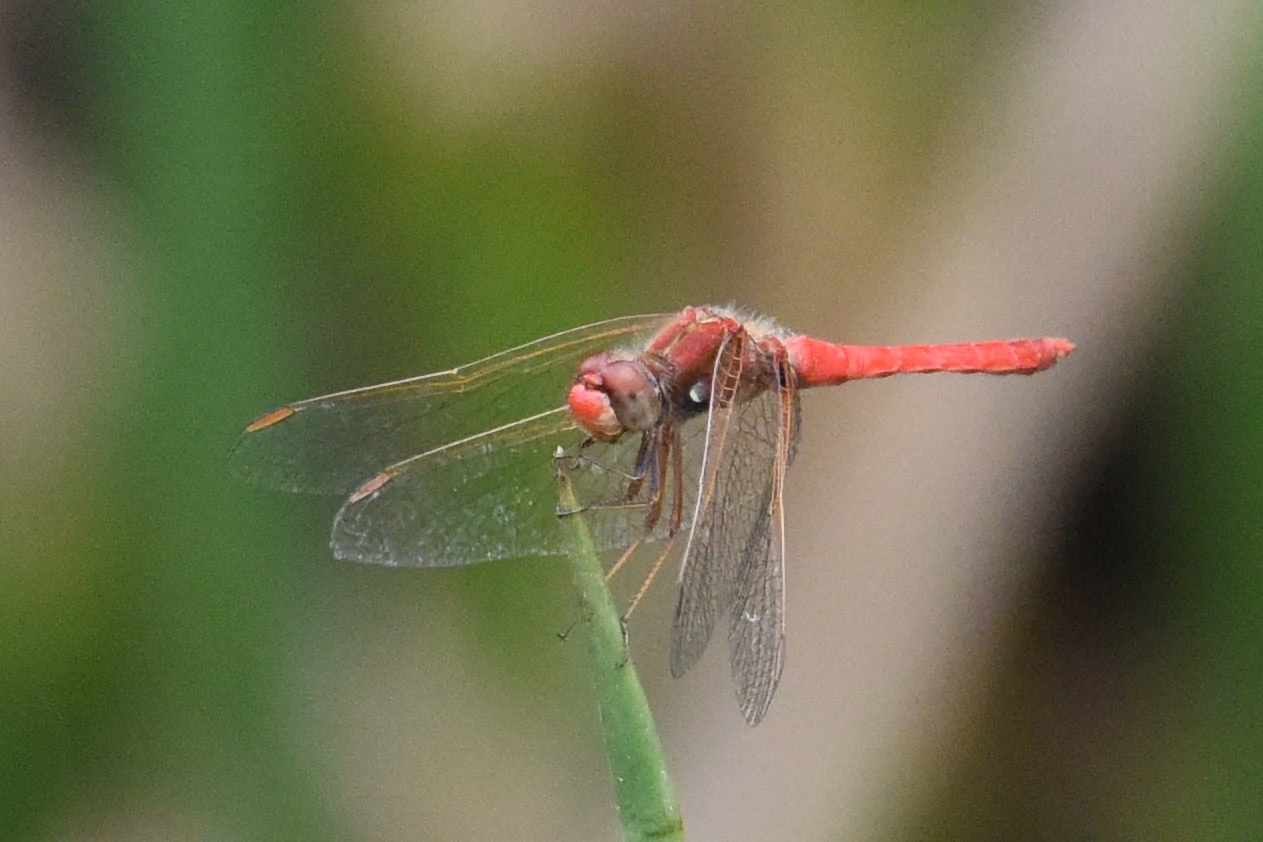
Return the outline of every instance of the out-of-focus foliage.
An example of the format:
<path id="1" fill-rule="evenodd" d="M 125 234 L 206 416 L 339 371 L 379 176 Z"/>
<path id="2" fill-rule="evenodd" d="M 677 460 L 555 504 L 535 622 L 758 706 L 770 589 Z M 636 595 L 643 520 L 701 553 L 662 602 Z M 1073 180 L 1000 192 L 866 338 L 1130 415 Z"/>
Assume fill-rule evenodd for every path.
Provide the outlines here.
<path id="1" fill-rule="evenodd" d="M 1027 605 L 1011 657 L 991 693 L 974 743 L 961 750 L 959 766 L 946 771 L 932 808 L 904 826 L 908 839 L 1240 839 L 1253 837 L 1263 824 L 1263 583 L 1263 246 L 1263 67 L 1256 65 L 1253 86 L 1242 93 L 1238 143 L 1220 174 L 1221 202 L 1201 221 L 1177 305 L 1168 315 L 1126 414 L 1110 432 L 1057 564 Z"/>

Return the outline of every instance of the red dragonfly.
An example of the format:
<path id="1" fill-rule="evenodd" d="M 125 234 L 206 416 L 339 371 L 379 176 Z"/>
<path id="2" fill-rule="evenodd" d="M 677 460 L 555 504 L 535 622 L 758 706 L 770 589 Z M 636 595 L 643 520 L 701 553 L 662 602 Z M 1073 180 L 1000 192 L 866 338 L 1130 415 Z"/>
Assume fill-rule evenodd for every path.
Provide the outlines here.
<path id="1" fill-rule="evenodd" d="M 781 675 L 784 661 L 784 479 L 799 442 L 799 390 L 903 373 L 937 372 L 1031 374 L 1052 366 L 1075 347 L 1062 338 L 933 345 L 877 347 L 833 344 L 791 332 L 770 321 L 725 308 L 690 307 L 675 315 L 623 317 L 568 330 L 448 371 L 314 398 L 273 410 L 248 426 L 229 454 L 235 472 L 250 481 L 288 491 L 338 494 L 347 497 L 333 523 L 331 547 L 338 558 L 395 566 L 448 567 L 506 558 L 562 554 L 555 501 L 555 459 L 570 473 L 598 547 L 623 551 L 612 574 L 648 539 L 666 542 L 629 613 L 675 545 L 683 542 L 670 655 L 671 673 L 678 678 L 699 659 L 721 617 L 727 622 L 732 671 L 741 712 L 752 726 L 763 719 Z M 517 419 L 522 406 L 532 404 L 544 411 Z"/>

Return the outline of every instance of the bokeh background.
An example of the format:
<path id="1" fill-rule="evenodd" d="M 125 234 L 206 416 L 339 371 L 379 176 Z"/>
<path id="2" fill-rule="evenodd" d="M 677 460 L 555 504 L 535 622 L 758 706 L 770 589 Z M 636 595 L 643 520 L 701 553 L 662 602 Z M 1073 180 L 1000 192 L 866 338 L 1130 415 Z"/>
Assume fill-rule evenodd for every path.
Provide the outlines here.
<path id="1" fill-rule="evenodd" d="M 1064 334 L 1080 346 L 1062 366 L 1033 378 L 898 378 L 805 396 L 805 443 L 789 480 L 789 666 L 767 720 L 749 730 L 734 705 L 720 645 L 684 680 L 669 680 L 665 652 L 671 589 L 659 585 L 631 623 L 632 647 L 665 741 L 691 835 L 699 839 L 1244 839 L 1263 828 L 1263 9 L 1248 0 L 1137 2 L 644 3 L 203 0 L 0 0 L 0 838 L 16 840 L 538 840 L 618 838 L 582 647 L 556 639 L 575 614 L 564 563 L 530 560 L 443 571 L 383 570 L 333 561 L 325 540 L 337 501 L 295 498 L 232 483 L 224 455 L 245 422 L 282 402 L 453 365 L 556 330 L 615 315 L 735 301 L 827 339 L 900 343 Z"/>

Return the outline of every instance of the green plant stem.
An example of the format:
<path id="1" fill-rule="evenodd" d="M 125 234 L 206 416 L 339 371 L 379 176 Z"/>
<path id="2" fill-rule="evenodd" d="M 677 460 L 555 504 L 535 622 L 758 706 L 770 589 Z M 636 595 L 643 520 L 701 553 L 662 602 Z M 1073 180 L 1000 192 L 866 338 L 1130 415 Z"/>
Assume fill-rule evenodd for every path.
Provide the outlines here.
<path id="1" fill-rule="evenodd" d="M 560 518 L 592 659 L 592 671 L 606 752 L 613 780 L 616 800 L 625 840 L 684 840 L 683 822 L 648 704 L 626 647 L 622 622 L 611 595 L 589 531 L 580 513 Z M 563 472 L 560 478 L 559 497 L 562 511 L 576 511 L 579 507 L 568 478 Z"/>

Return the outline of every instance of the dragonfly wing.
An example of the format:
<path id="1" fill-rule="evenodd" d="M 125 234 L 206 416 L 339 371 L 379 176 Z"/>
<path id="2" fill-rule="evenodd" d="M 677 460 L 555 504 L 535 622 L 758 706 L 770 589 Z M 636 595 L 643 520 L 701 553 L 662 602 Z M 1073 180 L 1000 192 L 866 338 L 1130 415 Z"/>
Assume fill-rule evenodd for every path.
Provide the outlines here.
<path id="1" fill-rule="evenodd" d="M 730 662 L 739 705 L 747 721 L 752 725 L 758 724 L 766 711 L 783 669 L 784 641 L 784 570 L 783 533 L 777 526 L 780 516 L 769 496 L 759 509 L 760 516 L 752 531 L 736 572 L 735 592 L 731 607 L 729 631 Z"/>
<path id="2" fill-rule="evenodd" d="M 348 495 L 375 473 L 418 454 L 423 454 L 557 404 L 572 381 L 579 362 L 591 354 L 626 343 L 660 325 L 663 316 L 636 316 L 614 319 L 559 333 L 448 371 L 317 397 L 280 408 L 251 424 L 234 445 L 229 456 L 230 467 L 242 479 L 281 490 Z"/>
<path id="3" fill-rule="evenodd" d="M 748 723 L 757 725 L 766 711 L 782 672 L 784 648 L 784 555 L 782 489 L 784 474 L 796 448 L 798 403 L 790 375 L 770 376 L 784 363 L 766 354 L 744 330 L 729 337 L 718 353 L 713 374 L 710 410 L 692 528 L 681 567 L 671 654 L 672 673 L 678 677 L 702 655 L 721 613 L 728 612 L 731 663 L 739 704 Z"/>
<path id="4" fill-rule="evenodd" d="M 350 496 L 335 518 L 330 544 L 336 557 L 391 566 L 447 567 L 516 557 L 560 555 L 563 551 L 557 519 L 556 454 L 559 445 L 573 453 L 584 437 L 567 408 L 563 407 L 440 447 L 396 464 L 371 478 Z M 569 459 L 577 495 L 583 503 L 610 501 L 622 494 L 636 449 L 634 439 L 584 449 L 585 459 Z M 625 546 L 644 530 L 644 506 L 598 507 L 585 514 L 597 546 L 602 549 Z"/>
<path id="5" fill-rule="evenodd" d="M 670 658 L 672 673 L 678 677 L 692 667 L 706 647 L 721 611 L 733 603 L 736 568 L 746 553 L 770 484 L 777 450 L 776 409 L 779 400 L 774 390 L 749 399 L 737 400 L 752 373 L 752 355 L 761 353 L 746 332 L 738 331 L 726 337 L 718 353 L 712 378 L 710 407 L 690 531 L 680 570 Z"/>
<path id="6" fill-rule="evenodd" d="M 774 402 L 778 421 L 777 450 L 768 482 L 735 572 L 735 589 L 729 621 L 729 640 L 731 669 L 740 708 L 750 726 L 758 725 L 767 710 L 784 668 L 785 626 L 784 614 L 785 554 L 783 498 L 782 490 L 785 472 L 796 451 L 798 433 L 799 402 L 789 380 L 781 388 L 766 393 L 777 398 Z M 760 413 L 754 423 L 767 432 L 765 425 L 772 413 Z"/>
<path id="7" fill-rule="evenodd" d="M 444 446 L 392 466 L 368 481 L 345 502 L 334 521 L 330 546 L 338 558 L 395 566 L 445 567 L 530 555 L 553 555 L 560 552 L 553 475 L 553 452 L 567 434 L 576 439 L 575 423 L 563 408 Z"/>

